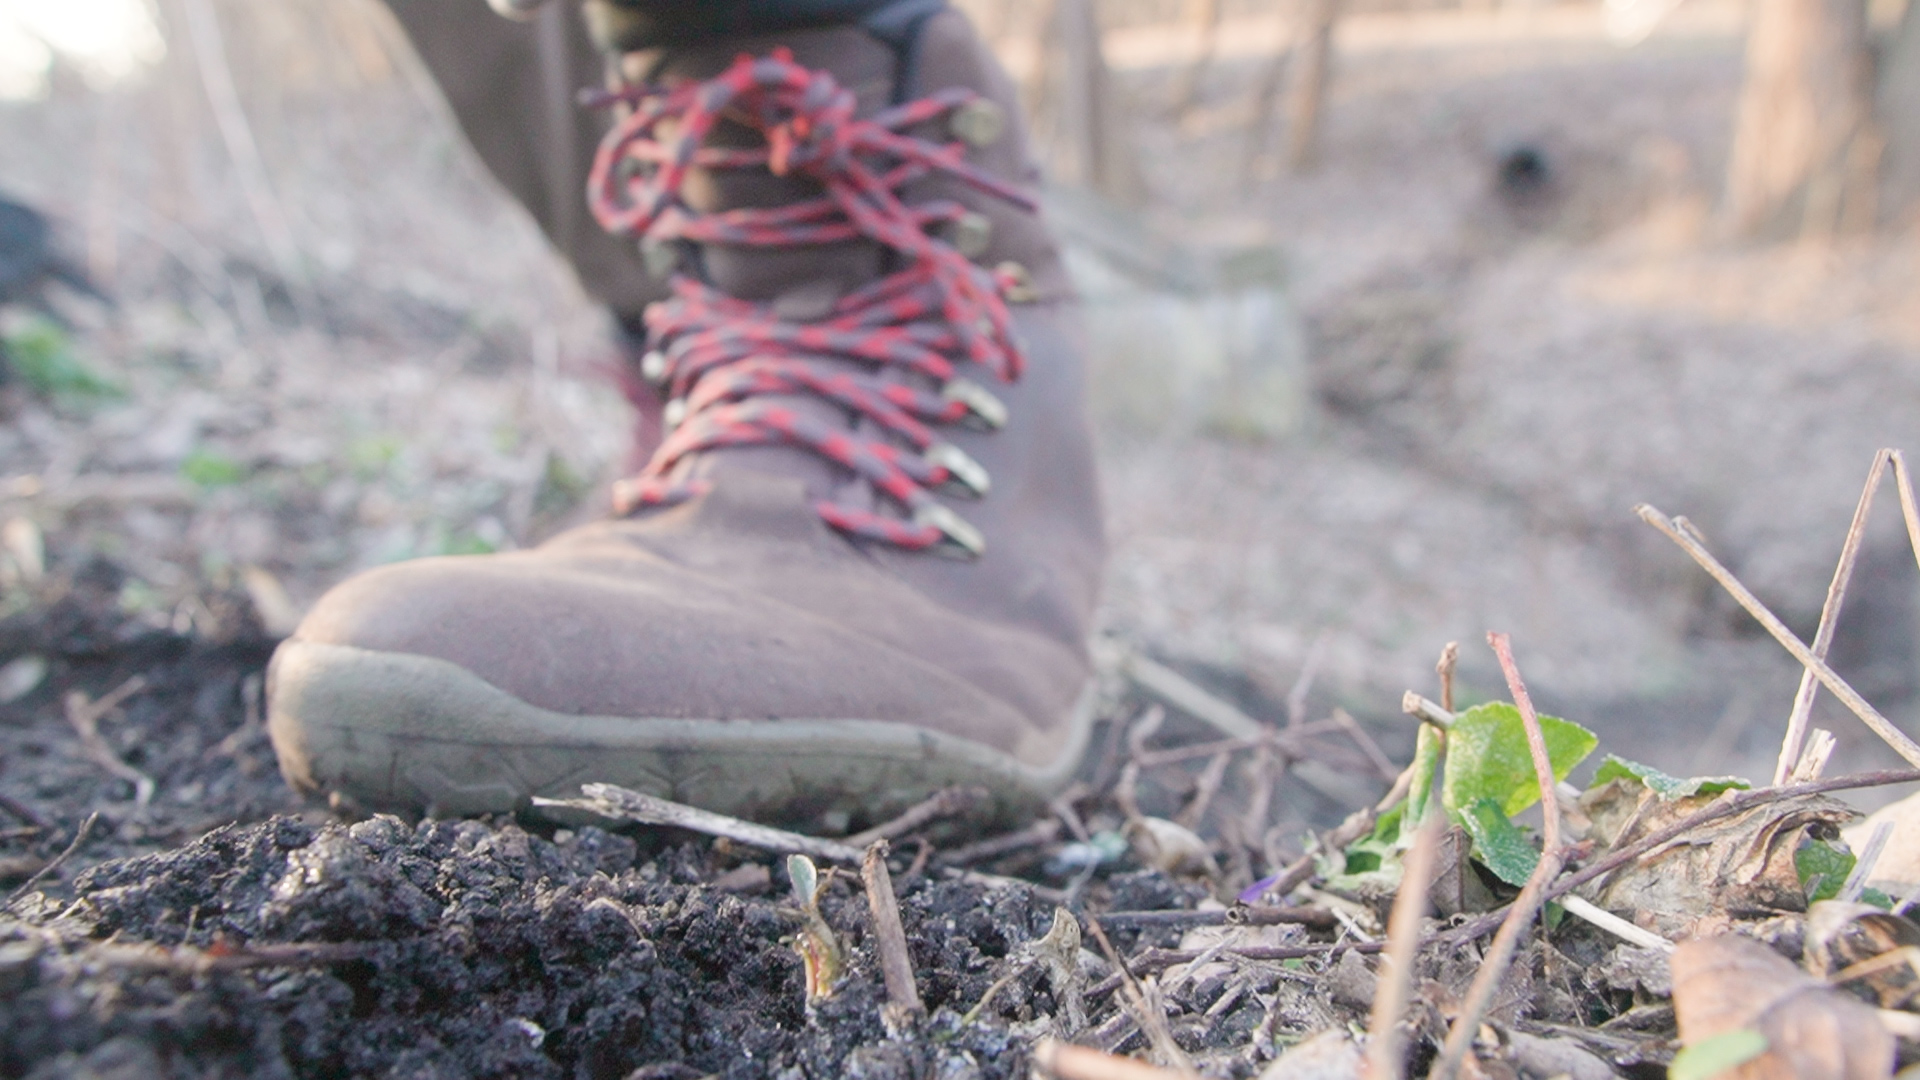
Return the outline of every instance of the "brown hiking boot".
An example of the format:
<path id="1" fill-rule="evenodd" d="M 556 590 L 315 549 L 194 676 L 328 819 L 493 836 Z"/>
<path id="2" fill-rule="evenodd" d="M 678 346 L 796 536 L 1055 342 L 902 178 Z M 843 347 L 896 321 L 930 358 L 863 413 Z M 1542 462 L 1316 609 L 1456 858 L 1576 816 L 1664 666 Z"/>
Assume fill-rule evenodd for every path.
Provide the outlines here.
<path id="1" fill-rule="evenodd" d="M 1034 177 L 1009 82 L 959 13 L 936 12 L 903 50 L 851 25 L 625 58 L 628 114 L 602 145 L 591 195 L 603 224 L 638 238 L 653 265 L 672 274 L 673 298 L 649 308 L 646 375 L 663 390 L 671 430 L 645 470 L 615 491 L 623 517 L 570 531 L 530 551 L 417 560 L 365 572 L 329 592 L 273 658 L 269 726 L 286 777 L 301 790 L 338 792 L 363 805 L 449 814 L 500 811 L 600 780 L 738 815 L 793 820 L 875 820 L 949 783 L 986 784 L 1008 809 L 1049 796 L 1069 779 L 1086 745 L 1092 696 L 1085 642 L 1104 552 L 1085 414 L 1080 344 L 1055 246 L 1031 207 Z"/>

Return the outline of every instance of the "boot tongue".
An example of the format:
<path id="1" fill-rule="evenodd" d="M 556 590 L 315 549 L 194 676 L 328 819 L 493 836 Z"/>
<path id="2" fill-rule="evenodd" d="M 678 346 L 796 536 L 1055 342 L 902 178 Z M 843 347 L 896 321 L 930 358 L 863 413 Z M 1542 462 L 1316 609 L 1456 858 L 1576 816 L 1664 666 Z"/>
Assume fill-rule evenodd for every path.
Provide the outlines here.
<path id="1" fill-rule="evenodd" d="M 722 46 L 680 49 L 653 56 L 654 80 L 670 83 L 713 78 L 741 55 L 766 55 L 776 46 L 790 49 L 797 64 L 829 72 L 837 83 L 855 95 L 857 116 L 868 116 L 886 107 L 893 93 L 896 65 L 894 50 L 856 26 L 843 26 L 793 32 L 766 38 L 730 39 Z M 886 268 L 887 250 L 870 241 L 790 248 L 702 244 L 697 272 L 710 284 L 737 298 L 768 303 L 800 288 L 823 282 L 837 298 L 879 277 Z M 758 170 L 695 170 L 690 171 L 681 194 L 691 208 L 704 214 L 742 208 L 769 209 L 820 198 L 825 192 L 819 183 L 801 175 L 778 176 Z M 718 123 L 708 138 L 708 145 L 733 148 L 758 148 L 766 144 L 763 132 L 731 119 Z"/>
<path id="2" fill-rule="evenodd" d="M 700 245 L 697 264 L 688 268 L 713 287 L 740 299 L 768 305 L 780 320 L 811 323 L 827 317 L 841 297 L 879 278 L 888 268 L 891 252 L 873 241 L 859 240 L 825 245 L 770 247 L 712 243 Z M 893 92 L 896 60 L 892 49 L 859 28 L 845 26 L 781 34 L 778 38 L 730 40 L 722 47 L 677 49 L 649 57 L 650 81 L 671 83 L 712 78 L 742 54 L 765 55 L 778 45 L 791 49 L 797 64 L 827 71 L 856 97 L 858 114 L 865 117 L 885 107 Z M 777 176 L 763 170 L 694 168 L 689 172 L 680 194 L 690 208 L 704 214 L 743 208 L 778 208 L 824 196 L 822 184 L 802 175 Z M 743 468 L 802 481 L 810 498 L 838 501 L 860 500 L 842 469 L 814 453 L 792 447 L 769 445 L 711 449 L 683 463 L 685 478 L 706 478 L 718 470 Z M 838 426 L 848 426 L 848 417 L 839 406 L 810 394 L 759 397 Z M 757 148 L 766 144 L 764 132 L 729 118 L 714 126 L 707 145 L 732 148 Z M 866 364 L 848 359 L 849 369 L 866 370 Z"/>

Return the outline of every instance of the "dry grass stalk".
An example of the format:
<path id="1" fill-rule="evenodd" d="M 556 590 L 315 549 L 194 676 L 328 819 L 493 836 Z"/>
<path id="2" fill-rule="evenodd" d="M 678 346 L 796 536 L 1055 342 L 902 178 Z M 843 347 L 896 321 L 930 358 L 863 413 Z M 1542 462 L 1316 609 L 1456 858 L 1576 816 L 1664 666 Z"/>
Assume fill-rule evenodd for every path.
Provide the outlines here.
<path id="1" fill-rule="evenodd" d="M 145 773 L 122 760 L 100 733 L 98 723 L 146 685 L 144 678 L 136 675 L 123 683 L 98 701 L 91 701 L 83 691 L 71 691 L 64 700 L 66 718 L 78 737 L 89 758 L 108 772 L 133 784 L 136 795 L 136 805 L 143 808 L 149 804 L 156 790 L 156 782 Z"/>
<path id="2" fill-rule="evenodd" d="M 985 788 L 977 786 L 955 786 L 941 790 L 887 822 L 844 838 L 846 845 L 865 849 L 877 841 L 895 839 L 935 820 L 969 814 L 987 803 L 991 795 Z"/>
<path id="3" fill-rule="evenodd" d="M 592 812 L 615 819 L 683 829 L 733 840 L 750 846 L 782 854 L 802 854 L 848 865 L 861 864 L 865 852 L 840 841 L 828 840 L 776 829 L 601 782 L 581 786 L 584 798 L 570 799 L 533 798 L 535 807 L 564 807 Z"/>
<path id="4" fill-rule="evenodd" d="M 1842 548 L 1811 648 L 1814 655 L 1823 660 L 1827 657 L 1857 558 L 1874 497 L 1893 454 L 1891 450 L 1882 449 L 1876 453 Z M 1804 671 L 1797 691 L 1772 782 L 1777 785 L 1788 782 L 1804 751 L 1810 714 L 1819 687 L 1811 669 Z"/>
<path id="5" fill-rule="evenodd" d="M 1651 505 L 1643 504 L 1635 509 L 1641 518 L 1661 531 L 1681 547 L 1718 582 L 1788 651 L 1855 714 L 1907 761 L 1920 766 L 1920 746 L 1898 729 L 1803 643 L 1749 590 L 1709 552 L 1685 518 L 1669 518 Z"/>
<path id="6" fill-rule="evenodd" d="M 1399 1026 L 1411 994 L 1414 967 L 1419 951 L 1437 851 L 1445 829 L 1445 815 L 1428 813 L 1403 861 L 1403 875 L 1389 918 L 1387 946 L 1381 964 L 1370 1017 L 1363 1075 L 1367 1080 L 1397 1080 L 1404 1075 L 1404 1038 Z"/>
<path id="7" fill-rule="evenodd" d="M 862 876 L 872 917 L 875 943 L 890 1007 L 906 1017 L 924 1015 L 925 1009 L 917 989 L 910 955 L 889 871 L 885 861 L 889 850 L 886 840 L 880 839 L 873 842 L 866 850 L 862 866 Z"/>
<path id="8" fill-rule="evenodd" d="M 1659 935 L 1638 926 L 1574 894 L 1560 896 L 1559 901 L 1568 913 L 1633 945 L 1663 952 L 1672 952 L 1675 943 Z"/>
<path id="9" fill-rule="evenodd" d="M 1540 790 L 1543 815 L 1543 848 L 1540 860 L 1506 915 L 1443 1046 L 1441 1056 L 1429 1075 L 1438 1080 L 1449 1080 L 1457 1074 L 1496 988 L 1505 976 L 1522 932 L 1530 926 L 1546 899 L 1545 892 L 1563 867 L 1563 853 L 1556 782 L 1537 714 L 1511 652 L 1510 640 L 1505 634 L 1489 633 L 1488 639 L 1500 663 L 1517 708 L 1521 715 Z"/>
<path id="10" fill-rule="evenodd" d="M 1845 902 L 1857 902 L 1867 886 L 1869 876 L 1883 853 L 1893 831 L 1893 823 L 1884 821 L 1875 826 L 1838 895 L 1838 899 Z"/>
<path id="11" fill-rule="evenodd" d="M 1443 648 L 1442 653 L 1436 665 L 1436 672 L 1439 677 L 1441 697 L 1440 706 L 1449 713 L 1454 712 L 1454 680 L 1457 668 L 1459 648 L 1457 641 L 1450 641 Z"/>

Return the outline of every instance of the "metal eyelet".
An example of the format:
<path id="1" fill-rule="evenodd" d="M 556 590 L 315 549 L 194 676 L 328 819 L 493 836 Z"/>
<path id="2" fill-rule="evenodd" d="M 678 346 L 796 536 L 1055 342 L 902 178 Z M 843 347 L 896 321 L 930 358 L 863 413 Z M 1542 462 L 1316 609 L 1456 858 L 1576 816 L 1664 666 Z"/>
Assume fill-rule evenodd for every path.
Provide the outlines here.
<path id="1" fill-rule="evenodd" d="M 915 511 L 912 520 L 916 526 L 936 528 L 945 539 L 930 549 L 935 553 L 956 558 L 977 558 L 985 552 L 985 538 L 980 532 L 945 505 L 937 502 L 929 502 Z"/>
<path id="2" fill-rule="evenodd" d="M 941 487 L 950 493 L 976 498 L 986 495 L 991 487 L 991 476 L 985 468 L 959 448 L 949 443 L 935 443 L 922 454 L 923 459 L 932 465 L 943 468 L 951 475 L 949 481 Z"/>
<path id="3" fill-rule="evenodd" d="M 642 357 L 640 371 L 643 379 L 656 386 L 664 384 L 668 377 L 668 360 L 664 353 L 657 349 L 650 349 Z"/>
<path id="4" fill-rule="evenodd" d="M 951 223 L 949 234 L 950 242 L 955 249 L 968 259 L 973 259 L 985 254 L 991 244 L 993 231 L 992 221 L 983 214 L 969 210 Z"/>
<path id="5" fill-rule="evenodd" d="M 954 136 L 977 149 L 987 147 L 997 142 L 1005 133 L 1007 126 L 1007 111 L 991 99 L 975 98 L 955 108 L 949 116 L 949 127 Z"/>
<path id="6" fill-rule="evenodd" d="M 974 430 L 991 431 L 1004 427 L 1008 418 L 1008 410 L 1004 403 L 980 385 L 964 378 L 950 379 L 940 390 L 942 399 L 964 403 L 969 413 L 961 421 L 962 425 Z"/>
<path id="7" fill-rule="evenodd" d="M 641 254 L 645 268 L 652 277 L 663 280 L 669 277 L 680 268 L 682 257 L 679 244 L 664 240 L 644 240 L 641 245 Z"/>
<path id="8" fill-rule="evenodd" d="M 1029 304 L 1037 302 L 1040 297 L 1031 275 L 1027 268 L 1019 262 L 1008 260 L 997 265 L 995 269 L 996 273 L 1009 281 L 1002 289 L 1003 300 L 1011 304 Z"/>
<path id="9" fill-rule="evenodd" d="M 668 430 L 677 429 L 684 421 L 688 412 L 687 401 L 683 398 L 675 398 L 666 402 L 663 408 L 663 422 Z"/>

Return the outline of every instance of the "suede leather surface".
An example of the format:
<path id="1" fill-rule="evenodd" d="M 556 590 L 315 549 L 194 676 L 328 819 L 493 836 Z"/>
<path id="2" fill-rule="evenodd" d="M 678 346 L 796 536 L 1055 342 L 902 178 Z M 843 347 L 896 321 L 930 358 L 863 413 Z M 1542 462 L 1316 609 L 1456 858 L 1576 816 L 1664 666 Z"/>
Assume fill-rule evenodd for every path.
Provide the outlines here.
<path id="1" fill-rule="evenodd" d="M 872 500 L 872 494 L 817 457 L 782 446 L 709 451 L 685 462 L 685 473 L 712 482 L 711 491 L 676 507 L 576 529 L 528 552 L 419 560 L 360 574 L 325 596 L 294 635 L 299 640 L 446 659 L 529 704 L 565 714 L 640 718 L 893 720 L 969 739 L 1032 763 L 1052 761 L 1091 671 L 1084 647 L 1105 553 L 1087 422 L 1080 332 L 1066 304 L 1058 254 L 1036 215 L 943 179 L 929 179 L 907 198 L 957 198 L 995 222 L 985 266 L 1016 258 L 1031 271 L 1043 300 L 1012 308 L 1029 359 L 1026 376 L 1009 386 L 967 364 L 961 373 L 1002 398 L 1011 419 L 999 432 L 940 431 L 989 471 L 993 489 L 983 499 L 941 498 L 986 535 L 986 554 L 966 561 L 855 543 L 826 527 L 811 507 L 814 499 Z M 869 110 L 885 105 L 893 80 L 894 52 L 857 28 L 841 27 L 762 41 L 732 41 L 646 60 L 658 74 L 695 79 L 719 70 L 736 55 L 786 44 L 801 62 L 833 70 Z M 797 251 L 706 248 L 700 254 L 709 279 L 743 296 L 774 300 L 824 286 L 830 296 L 871 278 L 891 256 L 867 244 Z M 920 49 L 921 93 L 954 84 L 977 87 L 1018 117 L 1012 86 L 958 12 L 929 18 Z M 731 176 L 706 178 L 697 198 L 713 206 L 774 204 L 808 194 L 803 181 Z M 1016 120 L 1002 139 L 972 154 L 975 165 L 1026 185 L 1036 177 Z M 807 407 L 847 421 L 833 405 L 806 399 Z"/>

